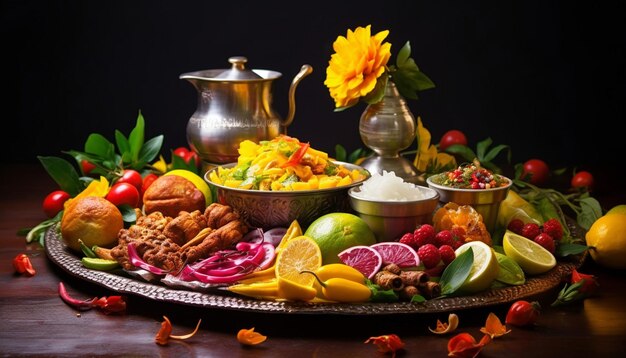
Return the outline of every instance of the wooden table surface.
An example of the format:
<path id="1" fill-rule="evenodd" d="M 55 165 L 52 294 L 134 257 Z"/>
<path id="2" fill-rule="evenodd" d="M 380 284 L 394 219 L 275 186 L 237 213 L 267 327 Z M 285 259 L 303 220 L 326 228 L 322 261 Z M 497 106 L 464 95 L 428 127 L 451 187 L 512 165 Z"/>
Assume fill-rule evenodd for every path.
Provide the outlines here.
<path id="1" fill-rule="evenodd" d="M 17 235 L 18 229 L 33 226 L 45 219 L 41 206 L 42 197 L 57 187 L 39 165 L 10 165 L 2 168 L 2 199 L 0 206 L 0 356 L 152 356 L 175 357 L 197 356 L 206 357 L 384 357 L 373 344 L 363 344 L 367 337 L 395 333 L 407 344 L 398 357 L 447 357 L 447 341 L 452 336 L 438 336 L 430 333 L 427 327 L 433 327 L 438 319 L 447 320 L 447 314 L 418 314 L 381 316 L 303 315 L 241 312 L 221 309 L 210 309 L 157 302 L 136 296 L 128 296 L 128 311 L 123 315 L 105 315 L 96 309 L 79 314 L 60 300 L 57 289 L 60 280 L 65 283 L 70 294 L 78 298 L 112 295 L 116 293 L 73 277 L 58 267 L 47 258 L 44 250 L 36 244 L 26 244 L 24 238 Z M 588 259 L 579 271 L 597 276 L 602 288 L 597 295 L 580 302 L 557 308 L 550 307 L 560 287 L 532 298 L 542 303 L 543 309 L 537 326 L 530 329 L 513 328 L 510 333 L 491 342 L 481 351 L 481 357 L 607 357 L 622 356 L 626 351 L 626 280 L 624 273 L 601 268 Z M 478 309 L 457 311 L 461 324 L 456 333 L 467 332 L 479 339 L 482 335 L 479 331 L 489 313 L 494 312 L 503 320 L 509 305 L 499 305 Z M 200 331 L 193 338 L 183 341 L 172 341 L 166 346 L 158 346 L 153 340 L 165 315 L 173 322 L 173 334 L 185 334 L 193 329 L 198 319 L 202 319 Z M 236 339 L 237 330 L 251 327 L 268 336 L 268 340 L 259 346 L 243 348 Z M 15 275 L 11 260 L 19 253 L 29 254 L 37 273 L 33 278 Z"/>

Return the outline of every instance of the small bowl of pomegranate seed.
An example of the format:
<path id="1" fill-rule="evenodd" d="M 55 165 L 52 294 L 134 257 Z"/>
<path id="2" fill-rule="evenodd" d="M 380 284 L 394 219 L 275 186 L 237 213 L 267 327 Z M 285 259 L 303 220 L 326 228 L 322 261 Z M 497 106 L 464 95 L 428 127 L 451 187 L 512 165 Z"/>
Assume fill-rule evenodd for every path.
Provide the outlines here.
<path id="1" fill-rule="evenodd" d="M 442 205 L 451 202 L 461 205 L 470 205 L 481 215 L 486 228 L 491 234 L 494 231 L 501 202 L 505 199 L 512 184 L 510 179 L 501 175 L 493 173 L 473 163 L 466 165 L 460 166 L 456 169 L 428 177 L 426 181 L 429 188 L 434 189 L 439 195 L 439 200 Z"/>

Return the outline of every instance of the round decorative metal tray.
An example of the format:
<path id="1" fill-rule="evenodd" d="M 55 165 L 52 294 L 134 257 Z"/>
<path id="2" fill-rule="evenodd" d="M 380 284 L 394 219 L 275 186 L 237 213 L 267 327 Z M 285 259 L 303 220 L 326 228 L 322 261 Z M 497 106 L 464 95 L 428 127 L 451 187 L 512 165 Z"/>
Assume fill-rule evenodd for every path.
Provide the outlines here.
<path id="1" fill-rule="evenodd" d="M 49 259 L 65 271 L 74 276 L 102 286 L 121 294 L 135 295 L 161 302 L 203 307 L 244 311 L 291 314 L 371 315 L 449 312 L 508 303 L 543 293 L 558 286 L 564 277 L 570 274 L 573 269 L 580 267 L 585 259 L 585 255 L 579 255 L 566 262 L 559 261 L 556 267 L 544 274 L 527 278 L 526 284 L 489 290 L 478 294 L 468 296 L 433 299 L 420 304 L 404 302 L 384 303 L 362 303 L 358 304 L 330 303 L 282 302 L 256 300 L 234 295 L 226 291 L 215 289 L 215 292 L 197 291 L 170 287 L 160 283 L 152 283 L 126 275 L 89 269 L 83 266 L 79 257 L 70 251 L 62 241 L 55 226 L 47 231 L 45 238 L 45 250 Z"/>

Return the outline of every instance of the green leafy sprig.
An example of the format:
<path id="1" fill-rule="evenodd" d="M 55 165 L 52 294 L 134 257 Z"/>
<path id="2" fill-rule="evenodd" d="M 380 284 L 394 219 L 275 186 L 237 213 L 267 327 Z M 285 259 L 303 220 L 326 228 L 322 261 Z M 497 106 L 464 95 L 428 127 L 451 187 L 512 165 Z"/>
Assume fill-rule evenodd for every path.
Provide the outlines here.
<path id="1" fill-rule="evenodd" d="M 475 153 L 472 149 L 465 145 L 457 144 L 452 145 L 446 148 L 445 151 L 450 154 L 458 155 L 468 162 L 473 162 L 476 158 L 482 166 L 496 173 L 501 174 L 502 170 L 494 161 L 501 152 L 505 150 L 507 151 L 507 162 L 510 163 L 511 159 L 511 151 L 509 146 L 502 144 L 491 147 L 493 140 L 489 137 L 477 143 Z"/>

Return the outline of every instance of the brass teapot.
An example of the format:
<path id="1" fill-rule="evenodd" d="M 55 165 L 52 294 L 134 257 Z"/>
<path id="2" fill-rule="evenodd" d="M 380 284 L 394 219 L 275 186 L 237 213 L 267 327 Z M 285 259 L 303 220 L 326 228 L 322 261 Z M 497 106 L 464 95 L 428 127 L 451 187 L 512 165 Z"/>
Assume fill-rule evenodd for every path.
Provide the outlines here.
<path id="1" fill-rule="evenodd" d="M 273 81 L 282 76 L 279 72 L 259 69 L 249 70 L 244 66 L 248 60 L 244 57 L 239 56 L 228 58 L 233 67 L 229 69 L 219 69 L 190 72 L 181 74 L 179 78 L 190 82 L 198 92 L 198 101 L 196 110 L 188 121 L 186 130 L 187 140 L 190 146 L 208 166 L 236 162 L 238 157 L 239 142 L 247 139 L 255 142 L 272 139 L 280 134 L 286 134 L 287 128 L 293 121 L 295 112 L 295 90 L 300 81 L 312 72 L 312 67 L 305 64 L 293 79 L 289 89 L 289 109 L 286 118 L 282 119 L 271 106 L 272 97 L 271 88 Z"/>

